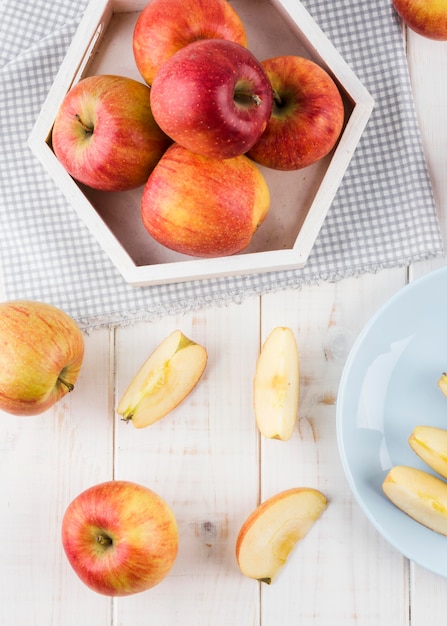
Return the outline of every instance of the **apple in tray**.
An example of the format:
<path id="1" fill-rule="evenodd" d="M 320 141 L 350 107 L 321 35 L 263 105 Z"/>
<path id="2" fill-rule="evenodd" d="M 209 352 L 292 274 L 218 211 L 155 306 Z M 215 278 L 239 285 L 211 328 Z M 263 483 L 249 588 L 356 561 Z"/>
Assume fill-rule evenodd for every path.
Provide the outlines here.
<path id="1" fill-rule="evenodd" d="M 136 428 L 143 428 L 164 417 L 182 402 L 196 386 L 204 371 L 207 363 L 207 352 L 205 348 L 186 337 L 180 330 L 176 330 L 163 340 L 151 354 L 134 377 L 118 404 L 117 413 L 127 422 L 131 421 Z"/>
<path id="2" fill-rule="evenodd" d="M 84 78 L 68 91 L 57 114 L 52 131 L 52 147 L 57 158 L 74 179 L 92 188 L 104 191 L 124 191 L 142 186 L 171 141 L 159 128 L 153 117 L 150 105 L 150 91 L 149 86 L 127 77 L 111 75 L 99 75 Z"/>
<path id="3" fill-rule="evenodd" d="M 256 142 L 265 128 L 272 111 L 273 96 L 270 82 L 261 64 L 249 50 L 237 43 L 221 39 L 205 39 L 190 43 L 165 62 L 156 74 L 151 87 L 151 105 L 154 118 L 162 130 L 174 141 L 194 152 L 216 159 L 231 158 L 247 152 Z"/>
<path id="4" fill-rule="evenodd" d="M 399 465 L 392 468 L 387 474 L 382 485 L 384 493 L 393 504 L 416 521 L 436 532 L 447 535 L 447 483 L 427 472 L 413 467 Z"/>
<path id="5" fill-rule="evenodd" d="M 313 525 L 327 507 L 327 498 L 318 490 L 306 487 L 286 489 L 261 503 L 248 517 L 243 524 L 239 532 L 236 543 L 236 559 L 242 574 L 265 583 L 270 584 L 285 564 L 292 551 L 298 542 L 305 537 Z"/>
<path id="6" fill-rule="evenodd" d="M 140 13 L 134 29 L 132 43 L 134 56 L 137 67 L 146 82 L 151 85 L 160 67 L 179 50 L 188 44 L 196 40 L 221 38 L 235 42 L 246 47 L 247 43 L 245 28 L 240 18 L 235 10 L 227 0 L 151 0 Z"/>
<path id="7" fill-rule="evenodd" d="M 310 59 L 293 55 L 273 57 L 263 61 L 262 65 L 269 78 L 273 91 L 273 107 L 272 114 L 261 137 L 248 152 L 248 156 L 263 166 L 283 171 L 300 169 L 308 166 L 323 158 L 334 148 L 340 136 L 343 127 L 345 114 L 343 101 L 338 87 L 327 71 Z"/>
<path id="8" fill-rule="evenodd" d="M 255 163 L 243 155 L 229 159 L 218 160 L 202 156 L 174 143 L 166 151 L 149 178 L 143 191 L 141 206 L 142 221 L 149 234 L 159 243 L 177 252 L 198 257 L 220 257 L 237 253 L 246 248 L 257 230 L 266 217 L 270 207 L 270 193 L 265 178 Z"/>
<path id="9" fill-rule="evenodd" d="M 178 553 L 178 526 L 173 511 L 164 499 L 147 487 L 128 481 L 116 480 L 97 484 L 80 493 L 67 507 L 62 522 L 62 544 L 69 563 L 84 584 L 97 593 L 108 596 L 126 596 L 147 590 L 159 584 L 171 571 Z"/>
<path id="10" fill-rule="evenodd" d="M 430 39 L 439 40 L 447 40 L 447 0 L 428 1 L 426 0 L 392 0 L 395 10 L 403 20 L 408 27 L 420 35 Z"/>
<path id="11" fill-rule="evenodd" d="M 57 402 L 73 389 L 82 365 L 84 354 L 84 339 L 81 331 L 73 319 L 57 307 L 41 302 L 26 300 L 4 301 L 0 306 L 0 409 L 15 415 L 34 415 L 42 413 Z"/>
<path id="12" fill-rule="evenodd" d="M 253 386 L 255 415 L 258 428 L 263 436 L 282 440 L 290 440 L 298 417 L 299 393 L 299 355 L 296 341 L 293 331 L 287 327 L 276 327 L 270 333 L 263 345 L 257 361 Z"/>

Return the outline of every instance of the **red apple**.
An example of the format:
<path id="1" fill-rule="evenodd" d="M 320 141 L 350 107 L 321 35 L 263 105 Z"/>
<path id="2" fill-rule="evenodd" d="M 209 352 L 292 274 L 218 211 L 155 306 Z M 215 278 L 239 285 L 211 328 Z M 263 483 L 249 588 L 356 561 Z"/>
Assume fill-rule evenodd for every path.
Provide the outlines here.
<path id="1" fill-rule="evenodd" d="M 151 104 L 154 118 L 165 133 L 178 143 L 192 151 L 216 159 L 232 158 L 248 151 L 259 138 L 265 128 L 271 113 L 273 96 L 269 80 L 260 63 L 249 50 L 236 43 L 220 39 L 206 39 L 188 44 L 168 60 L 158 71 L 151 88 Z"/>
<path id="2" fill-rule="evenodd" d="M 270 197 L 268 186 L 258 167 L 244 155 L 224 160 L 210 159 L 192 152 L 174 143 L 165 153 L 149 178 L 142 195 L 142 217 L 144 225 L 153 238 L 163 245 L 178 252 L 199 257 L 215 257 L 234 254 L 244 249 L 250 242 L 253 235 L 265 218 L 269 209 Z"/>
<path id="3" fill-rule="evenodd" d="M 235 10 L 227 0 L 151 0 L 140 14 L 136 23 L 133 35 L 133 50 L 136 63 L 141 74 L 148 84 L 152 83 L 159 68 L 175 53 L 189 43 L 200 39 L 219 38 L 226 39 L 247 46 L 247 40 L 244 25 Z"/>
<path id="4" fill-rule="evenodd" d="M 123 76 L 101 75 L 84 78 L 67 93 L 57 114 L 52 133 L 52 145 L 58 159 L 74 179 L 92 188 L 107 191 L 124 191 L 143 185 L 160 157 L 171 142 L 156 124 L 151 112 L 149 87 L 135 80 Z"/>
<path id="5" fill-rule="evenodd" d="M 15 415 L 35 415 L 44 412 L 74 388 L 83 361 L 84 351 L 84 341 L 81 331 L 73 319 L 60 309 L 45 303 L 26 300 L 17 300 L 0 303 L 0 409 Z"/>
<path id="6" fill-rule="evenodd" d="M 69 562 L 80 579 L 93 591 L 108 596 L 126 596 L 147 590 L 160 583 L 169 573 L 175 561 L 178 550 L 178 529 L 174 513 L 164 500 L 150 489 L 132 482 L 118 480 L 105 482 L 86 489 L 73 500 L 66 509 L 62 523 L 62 544 Z"/>
<path id="7" fill-rule="evenodd" d="M 427 38 L 437 40 L 447 40 L 447 0 L 393 0 L 393 4 L 396 11 L 408 27 L 417 33 Z"/>
<path id="8" fill-rule="evenodd" d="M 247 155 L 261 165 L 279 170 L 294 170 L 303 168 L 319 160 L 329 153 L 335 145 L 340 135 L 344 121 L 344 108 L 341 95 L 334 81 L 323 68 L 311 60 L 297 56 L 281 56 L 264 60 L 262 64 L 270 80 L 274 94 L 274 98 L 272 115 L 261 137 Z"/>

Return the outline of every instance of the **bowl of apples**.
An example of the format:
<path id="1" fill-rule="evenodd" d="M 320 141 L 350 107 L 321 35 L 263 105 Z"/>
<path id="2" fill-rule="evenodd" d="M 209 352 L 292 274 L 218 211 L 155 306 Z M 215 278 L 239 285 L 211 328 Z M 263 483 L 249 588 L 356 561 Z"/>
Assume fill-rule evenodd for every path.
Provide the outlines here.
<path id="1" fill-rule="evenodd" d="M 372 97 L 298 0 L 233 0 L 98 0 L 90 2 L 28 140 L 31 148 L 129 285 L 138 286 L 304 267 L 373 108 Z"/>

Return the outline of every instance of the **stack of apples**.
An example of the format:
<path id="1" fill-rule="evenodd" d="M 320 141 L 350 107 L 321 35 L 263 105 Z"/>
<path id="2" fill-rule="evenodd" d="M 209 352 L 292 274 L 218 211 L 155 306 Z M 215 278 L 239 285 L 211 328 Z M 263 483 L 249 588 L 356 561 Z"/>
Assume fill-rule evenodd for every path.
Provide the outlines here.
<path id="1" fill-rule="evenodd" d="M 52 146 L 57 158 L 75 180 L 93 188 L 106 191 L 124 191 L 142 186 L 141 213 L 142 221 L 149 234 L 162 245 L 181 253 L 199 257 L 215 257 L 235 254 L 245 249 L 269 212 L 271 201 L 269 188 L 260 166 L 284 171 L 304 168 L 326 156 L 337 143 L 344 124 L 344 105 L 337 85 L 323 68 L 308 58 L 290 55 L 258 60 L 249 49 L 244 24 L 235 9 L 225 0 L 151 0 L 140 13 L 133 32 L 132 45 L 133 59 L 144 82 L 117 75 L 90 76 L 82 79 L 65 95 L 53 127 Z"/>

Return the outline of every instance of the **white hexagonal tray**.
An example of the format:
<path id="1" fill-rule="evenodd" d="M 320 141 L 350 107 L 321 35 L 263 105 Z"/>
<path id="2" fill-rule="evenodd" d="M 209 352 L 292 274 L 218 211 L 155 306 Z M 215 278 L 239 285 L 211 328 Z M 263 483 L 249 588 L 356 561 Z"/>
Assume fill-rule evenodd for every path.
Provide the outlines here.
<path id="1" fill-rule="evenodd" d="M 292 172 L 281 172 L 261 167 L 270 188 L 272 202 L 269 214 L 246 250 L 236 255 L 209 259 L 201 259 L 176 253 L 155 242 L 145 230 L 140 218 L 140 201 L 142 188 L 129 192 L 107 193 L 87 189 L 73 180 L 57 160 L 51 148 L 51 131 L 56 114 L 65 95 L 72 85 L 86 75 L 111 73 L 129 76 L 143 82 L 134 62 L 131 43 L 134 24 L 146 2 L 139 0 L 91 0 L 29 138 L 29 145 L 56 182 L 126 281 L 134 286 L 190 280 L 236 274 L 248 274 L 303 267 L 306 262 L 373 108 L 373 99 L 303 6 L 298 0 L 235 0 L 231 2 L 243 20 L 247 32 L 249 48 L 260 60 L 283 54 L 295 54 L 308 57 L 323 66 L 336 80 L 345 101 L 345 126 L 338 144 L 330 155 L 310 167 Z"/>

